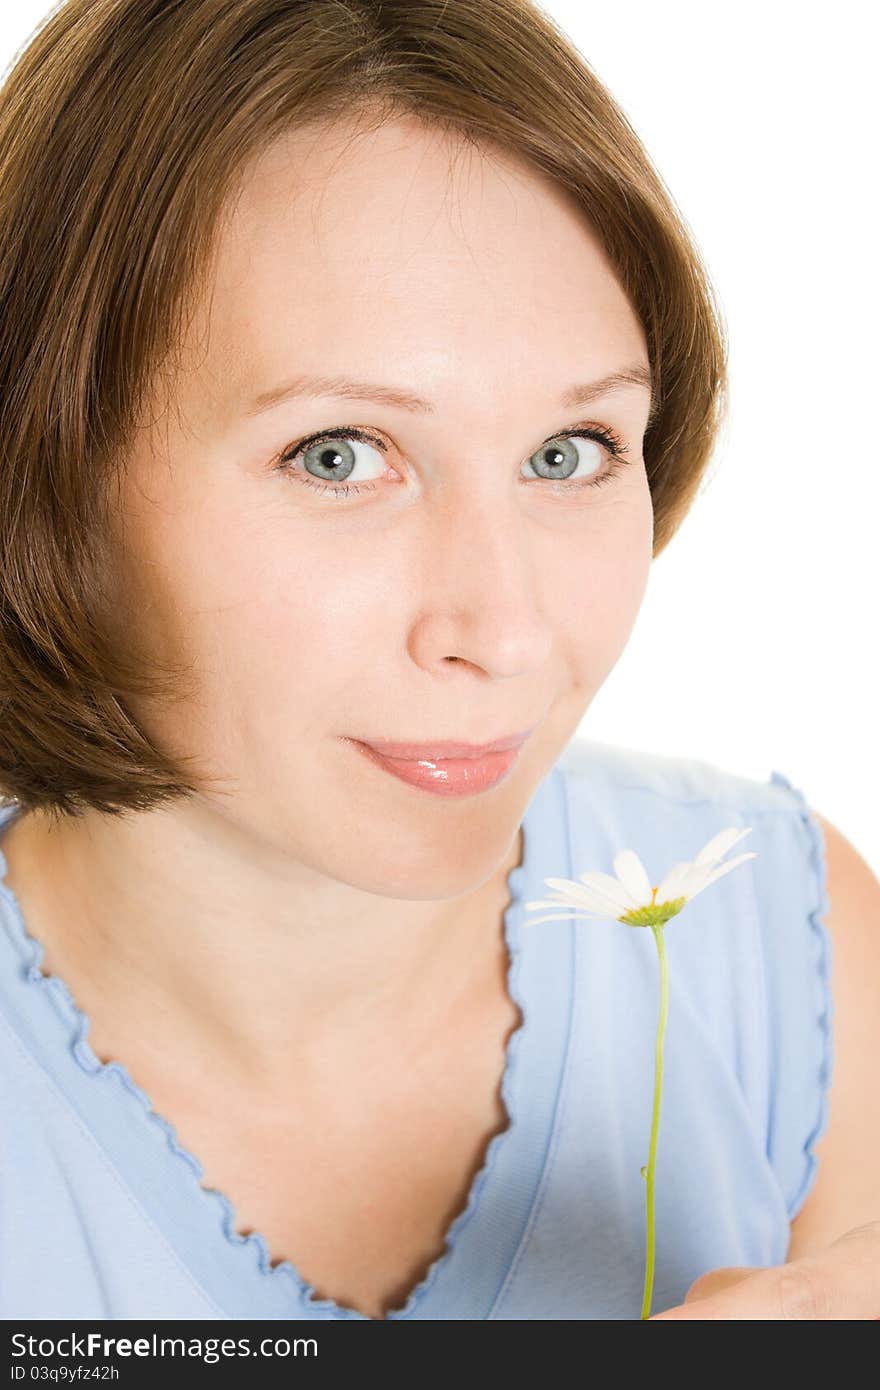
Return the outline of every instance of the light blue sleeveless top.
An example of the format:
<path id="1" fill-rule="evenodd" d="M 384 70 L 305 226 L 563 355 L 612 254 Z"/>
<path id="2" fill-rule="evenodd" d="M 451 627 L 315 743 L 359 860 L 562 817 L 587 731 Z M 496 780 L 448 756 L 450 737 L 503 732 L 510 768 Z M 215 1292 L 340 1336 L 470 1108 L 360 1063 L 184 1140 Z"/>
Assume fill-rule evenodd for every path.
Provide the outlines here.
<path id="1" fill-rule="evenodd" d="M 511 1123 L 489 1143 L 465 1205 L 451 1223 L 443 1251 L 391 1319 L 639 1319 L 645 1264 L 645 1183 L 640 1170 L 649 1158 L 660 969 L 652 932 L 610 921 L 580 919 L 530 924 L 524 902 L 548 897 L 544 877 L 576 878 L 584 871 L 613 872 L 612 859 L 622 848 L 636 849 L 653 884 L 727 825 L 753 828 L 736 850 L 758 855 L 705 889 L 665 928 L 670 988 L 656 1174 L 654 1313 L 678 1304 L 698 1275 L 718 1266 L 764 1266 L 785 1262 L 790 1226 L 817 1176 L 814 1145 L 825 1131 L 832 1060 L 831 960 L 824 841 L 801 792 L 777 771 L 762 783 L 711 764 L 579 739 L 572 742 L 536 789 L 523 818 L 524 862 L 511 871 L 505 929 L 510 958 L 509 989 L 525 1020 L 510 1036 L 501 1094 Z M 121 1062 L 101 1063 L 88 1045 L 89 1022 L 60 978 L 41 973 L 42 945 L 30 933 L 4 876 L 8 865 L 0 849 L 0 1314 L 5 1319 L 365 1319 L 363 1314 L 315 1293 L 289 1259 L 274 1265 L 264 1237 L 236 1233 L 234 1208 L 225 1194 L 200 1185 L 203 1168 Z M 0 811 L 0 831 L 21 808 L 8 802 Z"/>

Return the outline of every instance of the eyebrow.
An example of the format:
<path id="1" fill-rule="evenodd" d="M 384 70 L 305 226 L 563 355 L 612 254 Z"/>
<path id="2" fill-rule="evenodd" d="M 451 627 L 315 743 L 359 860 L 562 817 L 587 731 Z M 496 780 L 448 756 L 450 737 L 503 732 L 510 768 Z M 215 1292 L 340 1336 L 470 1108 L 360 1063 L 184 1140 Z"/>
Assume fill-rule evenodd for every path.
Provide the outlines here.
<path id="1" fill-rule="evenodd" d="M 256 416 L 290 399 L 333 396 L 388 405 L 416 413 L 429 414 L 437 413 L 434 404 L 402 388 L 356 380 L 339 376 L 300 376 L 276 387 L 259 394 L 244 412 L 247 417 Z M 650 370 L 640 362 L 616 370 L 590 383 L 575 384 L 564 391 L 560 399 L 560 406 L 575 408 L 589 405 L 601 397 L 628 387 L 639 387 L 654 392 Z M 652 399 L 648 422 L 652 421 L 657 413 L 658 403 Z"/>

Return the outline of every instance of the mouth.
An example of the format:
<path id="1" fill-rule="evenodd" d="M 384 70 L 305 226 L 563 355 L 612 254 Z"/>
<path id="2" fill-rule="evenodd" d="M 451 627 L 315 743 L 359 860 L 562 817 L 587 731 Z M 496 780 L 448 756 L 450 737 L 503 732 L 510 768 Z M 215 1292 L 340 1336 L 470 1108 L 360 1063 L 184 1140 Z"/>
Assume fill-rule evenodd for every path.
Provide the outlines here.
<path id="1" fill-rule="evenodd" d="M 389 758 L 417 761 L 437 761 L 449 759 L 478 759 L 494 753 L 508 752 L 521 746 L 534 730 L 536 724 L 522 731 L 480 744 L 460 741 L 440 740 L 425 742 L 394 742 L 387 740 L 354 740 Z"/>
<path id="2" fill-rule="evenodd" d="M 355 739 L 349 740 L 373 765 L 414 788 L 445 797 L 468 796 L 489 790 L 505 779 L 515 764 L 524 745 L 534 727 L 527 730 L 482 744 L 445 741 L 428 743 L 371 742 Z"/>

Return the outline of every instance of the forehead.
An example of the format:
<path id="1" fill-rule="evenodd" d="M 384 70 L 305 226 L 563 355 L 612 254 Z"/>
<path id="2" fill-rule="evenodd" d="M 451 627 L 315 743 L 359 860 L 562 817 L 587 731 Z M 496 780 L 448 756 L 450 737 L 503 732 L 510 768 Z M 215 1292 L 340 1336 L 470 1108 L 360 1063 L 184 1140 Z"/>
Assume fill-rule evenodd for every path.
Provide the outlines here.
<path id="1" fill-rule="evenodd" d="M 511 378 L 546 370 L 548 386 L 558 395 L 560 380 L 595 374 L 645 353 L 642 329 L 582 208 L 552 179 L 507 154 L 475 148 L 460 137 L 428 128 L 412 118 L 399 118 L 369 130 L 346 124 L 301 128 L 282 137 L 244 172 L 240 189 L 221 226 L 209 305 L 210 329 L 206 371 L 223 387 L 231 408 L 241 407 L 261 389 L 295 370 L 343 374 L 357 367 L 376 379 L 429 379 L 440 397 L 444 380 L 470 363 Z"/>

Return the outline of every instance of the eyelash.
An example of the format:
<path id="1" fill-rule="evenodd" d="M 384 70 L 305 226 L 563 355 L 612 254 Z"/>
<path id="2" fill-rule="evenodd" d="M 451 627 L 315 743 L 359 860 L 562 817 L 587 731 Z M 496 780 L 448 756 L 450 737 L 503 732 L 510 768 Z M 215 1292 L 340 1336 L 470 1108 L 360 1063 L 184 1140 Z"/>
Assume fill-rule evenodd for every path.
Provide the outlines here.
<path id="1" fill-rule="evenodd" d="M 337 498 L 375 490 L 375 482 L 364 484 L 327 484 L 306 475 L 292 466 L 298 456 L 314 445 L 324 440 L 339 439 L 352 439 L 372 444 L 383 452 L 387 452 L 387 444 L 369 432 L 356 428 L 343 428 L 322 431 L 304 438 L 285 452 L 276 466 L 279 471 L 322 494 L 331 493 Z M 630 460 L 626 457 L 628 450 L 616 433 L 608 427 L 581 426 L 550 436 L 540 448 L 545 447 L 558 439 L 573 438 L 588 438 L 604 444 L 612 460 L 596 478 L 560 481 L 535 479 L 547 483 L 552 490 L 567 494 L 585 487 L 597 487 L 613 481 Z"/>

